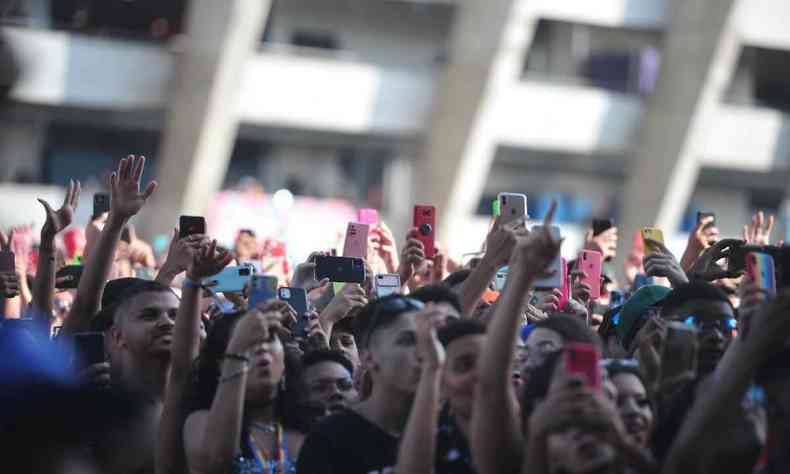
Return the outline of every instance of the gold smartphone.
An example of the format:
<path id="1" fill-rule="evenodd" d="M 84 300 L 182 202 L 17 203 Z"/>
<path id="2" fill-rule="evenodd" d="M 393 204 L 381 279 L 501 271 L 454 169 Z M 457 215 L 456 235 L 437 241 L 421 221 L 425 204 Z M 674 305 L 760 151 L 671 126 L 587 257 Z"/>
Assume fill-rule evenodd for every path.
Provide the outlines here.
<path id="1" fill-rule="evenodd" d="M 658 228 L 652 227 L 644 227 L 641 231 L 642 239 L 643 237 L 645 252 L 647 256 L 653 253 L 660 252 L 660 248 L 658 248 L 654 245 L 647 241 L 650 240 L 664 244 L 664 238 L 662 230 Z"/>

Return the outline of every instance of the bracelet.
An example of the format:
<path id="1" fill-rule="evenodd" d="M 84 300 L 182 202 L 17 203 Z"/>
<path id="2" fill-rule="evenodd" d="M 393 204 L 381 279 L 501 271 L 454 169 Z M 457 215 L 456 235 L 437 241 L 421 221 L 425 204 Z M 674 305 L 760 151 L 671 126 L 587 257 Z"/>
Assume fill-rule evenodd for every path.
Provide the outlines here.
<path id="1" fill-rule="evenodd" d="M 245 366 L 245 367 L 229 375 L 220 378 L 219 381 L 220 384 L 227 382 L 240 377 L 248 372 L 248 367 Z"/>
<path id="2" fill-rule="evenodd" d="M 183 286 L 194 289 L 202 289 L 203 285 L 201 283 L 197 283 L 188 278 L 184 278 L 182 285 Z"/>
<path id="3" fill-rule="evenodd" d="M 222 359 L 229 359 L 239 361 L 246 363 L 250 363 L 250 359 L 249 357 L 242 354 L 230 353 L 227 353 L 223 354 Z"/>

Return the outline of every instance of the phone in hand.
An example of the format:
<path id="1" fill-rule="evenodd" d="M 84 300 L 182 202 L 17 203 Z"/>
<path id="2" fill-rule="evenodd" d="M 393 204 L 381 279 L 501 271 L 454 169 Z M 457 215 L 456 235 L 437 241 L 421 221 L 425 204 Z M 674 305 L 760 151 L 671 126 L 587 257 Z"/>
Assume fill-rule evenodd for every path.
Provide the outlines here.
<path id="1" fill-rule="evenodd" d="M 100 332 L 83 332 L 74 334 L 75 362 L 74 366 L 79 370 L 95 364 L 104 363 L 106 360 L 104 334 Z"/>
<path id="2" fill-rule="evenodd" d="M 645 227 L 641 229 L 641 234 L 644 241 L 645 254 L 648 255 L 662 251 L 658 247 L 648 242 L 648 239 L 659 243 L 664 244 L 664 239 L 663 232 L 661 229 L 653 227 Z"/>
<path id="3" fill-rule="evenodd" d="M 291 288 L 286 287 L 278 289 L 278 298 L 283 301 L 287 302 L 294 310 L 297 314 L 297 320 L 294 327 L 293 334 L 296 338 L 306 339 L 309 334 L 309 322 L 307 315 L 309 308 L 306 290 L 299 288 Z"/>
<path id="4" fill-rule="evenodd" d="M 375 285 L 377 297 L 381 298 L 388 295 L 400 292 L 401 286 L 400 274 L 377 274 L 375 280 Z"/>
<path id="5" fill-rule="evenodd" d="M 599 365 L 600 355 L 594 345 L 586 343 L 570 343 L 565 346 L 564 354 L 565 370 L 570 375 L 580 374 L 584 377 L 586 386 L 595 389 L 600 389 L 602 382 L 602 371 Z"/>
<path id="6" fill-rule="evenodd" d="M 611 219 L 600 219 L 596 218 L 598 219 L 593 219 L 592 224 L 593 232 L 593 236 L 597 236 L 608 230 L 614 226 L 614 221 Z"/>
<path id="7" fill-rule="evenodd" d="M 249 301 L 249 307 L 253 308 L 260 304 L 276 298 L 277 296 L 277 290 L 278 280 L 276 276 L 266 275 L 259 275 L 255 274 L 251 280 Z"/>
<path id="8" fill-rule="evenodd" d="M 414 205 L 413 225 L 418 231 L 417 239 L 423 243 L 425 256 L 428 260 L 435 256 L 436 210 L 434 206 L 426 205 Z"/>
<path id="9" fill-rule="evenodd" d="M 325 278 L 332 282 L 355 283 L 363 284 L 365 280 L 365 267 L 364 262 L 361 258 L 326 256 L 318 256 L 315 258 L 316 270 L 316 278 L 320 281 Z"/>
<path id="10" fill-rule="evenodd" d="M 667 333 L 666 340 L 662 356 L 662 379 L 667 380 L 688 373 L 696 373 L 697 361 L 697 338 L 698 330 L 693 326 L 688 325 L 678 321 L 672 321 L 667 324 Z"/>
<path id="11" fill-rule="evenodd" d="M 95 193 L 93 197 L 93 212 L 92 216 L 94 220 L 99 217 L 103 214 L 110 211 L 110 193 Z"/>
<path id="12" fill-rule="evenodd" d="M 656 284 L 656 280 L 655 277 L 649 277 L 646 275 L 642 273 L 635 275 L 633 287 L 633 292 L 643 287 Z"/>
<path id="13" fill-rule="evenodd" d="M 547 271 L 549 272 L 553 272 L 552 275 L 535 281 L 534 286 L 537 289 L 561 289 L 563 285 L 562 270 L 562 258 L 559 254 L 551 263 Z M 553 225 L 548 228 L 553 240 L 558 241 L 561 239 L 561 231 L 559 227 Z M 543 232 L 543 225 L 532 226 L 531 232 Z"/>
<path id="14" fill-rule="evenodd" d="M 504 290 L 505 284 L 507 279 L 508 271 L 508 267 L 504 266 L 499 269 L 496 274 L 494 282 L 495 286 L 495 290 L 500 292 Z"/>
<path id="15" fill-rule="evenodd" d="M 345 239 L 343 254 L 344 257 L 354 257 L 363 259 L 367 259 L 368 240 L 369 226 L 366 224 L 354 223 L 352 222 L 348 224 Z"/>
<path id="16" fill-rule="evenodd" d="M 527 196 L 523 194 L 513 193 L 499 193 L 497 197 L 499 202 L 500 222 L 502 224 L 506 224 L 518 220 L 527 218 Z"/>
<path id="17" fill-rule="evenodd" d="M 191 235 L 202 235 L 206 234 L 206 222 L 204 217 L 200 216 L 189 216 L 183 215 L 179 217 L 179 240 Z"/>
<path id="18" fill-rule="evenodd" d="M 757 252 L 750 252 L 746 254 L 746 272 L 759 288 L 772 292 L 776 292 L 776 281 L 774 260 L 772 256 L 765 253 Z"/>
<path id="19" fill-rule="evenodd" d="M 0 252 L 0 272 L 5 273 L 12 273 L 16 272 L 15 255 L 12 251 L 5 250 Z"/>
<path id="20" fill-rule="evenodd" d="M 242 293 L 247 284 L 249 283 L 254 275 L 254 268 L 249 266 L 235 266 L 233 267 L 227 267 L 218 274 L 210 277 L 204 278 L 201 282 L 202 286 L 206 287 L 216 293 Z"/>
<path id="21" fill-rule="evenodd" d="M 590 286 L 591 290 L 591 298 L 594 300 L 600 298 L 601 282 L 603 260 L 603 256 L 600 252 L 592 250 L 582 250 L 579 254 L 577 261 L 579 269 L 587 274 L 580 281 Z"/>
<path id="22" fill-rule="evenodd" d="M 358 210 L 358 217 L 357 222 L 367 225 L 372 226 L 377 226 L 380 220 L 378 211 L 376 209 L 368 208 L 363 208 Z"/>
<path id="23" fill-rule="evenodd" d="M 84 268 L 82 265 L 69 265 L 63 267 L 56 273 L 55 280 L 55 285 L 56 289 L 76 289 L 82 276 Z"/>

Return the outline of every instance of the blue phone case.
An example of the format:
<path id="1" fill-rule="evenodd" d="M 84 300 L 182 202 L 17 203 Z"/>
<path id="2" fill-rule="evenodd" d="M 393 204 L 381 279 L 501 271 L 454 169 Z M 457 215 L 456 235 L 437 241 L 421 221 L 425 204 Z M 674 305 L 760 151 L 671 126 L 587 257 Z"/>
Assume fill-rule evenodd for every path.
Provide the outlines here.
<path id="1" fill-rule="evenodd" d="M 261 303 L 277 298 L 277 277 L 264 275 L 255 275 L 252 279 L 249 301 L 250 308 L 254 307 Z"/>
<path id="2" fill-rule="evenodd" d="M 244 289 L 247 283 L 250 282 L 254 274 L 254 268 L 247 266 L 241 266 L 237 267 L 228 267 L 218 274 L 210 277 L 204 278 L 201 282 L 203 286 L 208 288 L 217 293 L 241 293 Z"/>

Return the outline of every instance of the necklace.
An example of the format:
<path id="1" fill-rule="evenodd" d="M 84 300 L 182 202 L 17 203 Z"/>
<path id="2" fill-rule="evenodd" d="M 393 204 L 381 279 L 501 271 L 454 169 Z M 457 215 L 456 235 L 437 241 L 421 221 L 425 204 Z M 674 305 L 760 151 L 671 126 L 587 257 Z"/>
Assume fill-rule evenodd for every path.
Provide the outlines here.
<path id="1" fill-rule="evenodd" d="M 277 430 L 277 423 L 267 423 L 267 424 L 255 422 L 251 422 L 250 427 L 256 430 L 266 433 L 275 433 Z"/>

